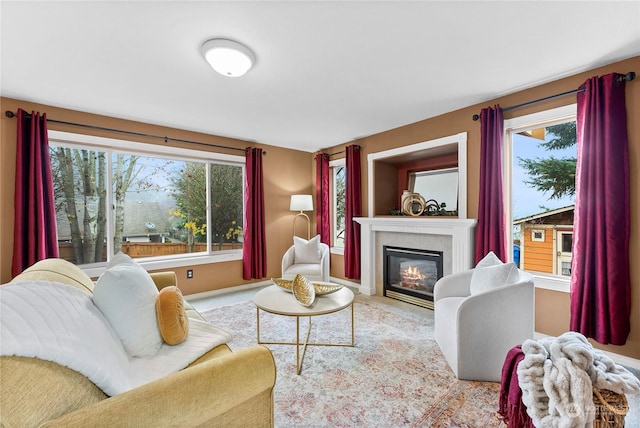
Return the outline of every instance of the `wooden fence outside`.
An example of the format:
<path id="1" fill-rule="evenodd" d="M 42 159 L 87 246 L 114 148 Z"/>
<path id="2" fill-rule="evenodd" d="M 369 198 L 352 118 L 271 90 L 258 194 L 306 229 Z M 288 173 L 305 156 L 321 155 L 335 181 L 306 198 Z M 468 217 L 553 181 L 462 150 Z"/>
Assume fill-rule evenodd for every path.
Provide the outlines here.
<path id="1" fill-rule="evenodd" d="M 136 242 L 127 242 L 122 245 L 122 252 L 134 258 L 145 257 L 152 257 L 179 254 L 189 254 L 187 243 L 158 243 Z M 59 243 L 60 258 L 64 259 L 73 263 L 76 262 L 72 243 Z M 211 245 L 212 251 L 224 251 L 236 249 L 242 249 L 242 243 L 223 243 L 220 249 L 220 244 L 216 243 Z M 207 251 L 207 243 L 194 243 L 192 252 L 203 252 Z M 106 261 L 106 243 L 105 245 L 104 251 L 105 257 L 102 261 Z"/>

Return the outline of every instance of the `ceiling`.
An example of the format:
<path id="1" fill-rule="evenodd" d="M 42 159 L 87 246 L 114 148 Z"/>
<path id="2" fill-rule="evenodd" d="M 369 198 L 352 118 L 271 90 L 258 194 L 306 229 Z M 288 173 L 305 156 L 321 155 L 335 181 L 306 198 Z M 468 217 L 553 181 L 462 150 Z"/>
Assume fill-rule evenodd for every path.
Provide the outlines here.
<path id="1" fill-rule="evenodd" d="M 252 1 L 102 1 L 39 2 L 1 1 L 1 96 L 55 106 L 312 152 L 461 108 L 640 54 L 640 1 L 352 1 Z M 202 42 L 215 37 L 232 38 L 245 44 L 256 53 L 257 65 L 241 78 L 226 78 L 213 71 L 199 54 Z"/>

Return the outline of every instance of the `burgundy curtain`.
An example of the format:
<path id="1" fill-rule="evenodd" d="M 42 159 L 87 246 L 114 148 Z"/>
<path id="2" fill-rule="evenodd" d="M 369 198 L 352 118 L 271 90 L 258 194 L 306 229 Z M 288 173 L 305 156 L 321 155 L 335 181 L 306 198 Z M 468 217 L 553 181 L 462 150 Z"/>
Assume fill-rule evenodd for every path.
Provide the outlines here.
<path id="1" fill-rule="evenodd" d="M 502 172 L 503 158 L 503 144 L 504 122 L 502 110 L 497 104 L 494 108 L 489 107 L 481 110 L 481 150 L 478 213 L 478 219 L 476 229 L 475 259 L 476 263 L 492 250 L 502 261 L 507 261 L 506 234 L 505 217 L 503 199 L 503 176 Z"/>
<path id="2" fill-rule="evenodd" d="M 329 156 L 325 153 L 321 153 L 316 156 L 316 201 L 317 213 L 316 217 L 317 223 L 317 234 L 320 235 L 320 241 L 330 246 L 330 241 L 331 228 L 330 221 L 330 206 L 329 183 Z"/>
<path id="3" fill-rule="evenodd" d="M 57 242 L 56 215 L 51 167 L 49 153 L 46 114 L 41 115 L 35 112 L 29 114 L 18 108 L 17 115 L 17 135 L 14 207 L 15 216 L 14 225 L 14 237 L 12 275 L 16 276 L 29 266 L 42 259 L 60 257 Z"/>
<path id="4" fill-rule="evenodd" d="M 630 303 L 631 299 L 629 247 L 630 233 L 630 192 L 629 153 L 626 123 L 625 82 L 619 75 L 610 74 L 599 78 L 594 77 L 586 81 L 577 96 L 577 141 L 578 149 L 576 173 L 576 193 L 572 259 L 571 294 L 571 329 L 604 344 L 624 345 L 630 330 Z"/>
<path id="5" fill-rule="evenodd" d="M 243 226 L 244 239 L 243 248 L 243 279 L 247 280 L 262 278 L 266 276 L 267 269 L 266 252 L 264 196 L 263 181 L 263 165 L 262 161 L 263 153 L 262 149 L 248 147 L 246 151 L 246 173 L 244 195 L 245 212 Z"/>
<path id="6" fill-rule="evenodd" d="M 354 145 L 346 146 L 346 172 L 345 231 L 345 245 L 344 252 L 345 274 L 346 278 L 355 279 L 360 279 L 361 273 L 361 255 L 360 248 L 361 244 L 360 235 L 360 226 L 357 222 L 353 221 L 353 217 L 359 217 L 362 215 L 361 202 L 361 177 L 360 146 Z"/>

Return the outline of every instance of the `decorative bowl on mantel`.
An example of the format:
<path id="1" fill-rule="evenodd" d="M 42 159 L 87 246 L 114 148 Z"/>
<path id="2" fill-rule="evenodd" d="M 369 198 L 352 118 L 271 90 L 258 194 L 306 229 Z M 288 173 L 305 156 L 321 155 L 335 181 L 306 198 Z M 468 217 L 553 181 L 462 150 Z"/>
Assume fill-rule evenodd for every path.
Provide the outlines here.
<path id="1" fill-rule="evenodd" d="M 337 291 L 344 287 L 343 285 L 327 282 L 313 282 L 313 287 L 316 295 L 320 296 L 332 293 Z M 271 278 L 272 282 L 284 290 L 292 293 L 293 281 L 294 280 L 277 279 Z"/>

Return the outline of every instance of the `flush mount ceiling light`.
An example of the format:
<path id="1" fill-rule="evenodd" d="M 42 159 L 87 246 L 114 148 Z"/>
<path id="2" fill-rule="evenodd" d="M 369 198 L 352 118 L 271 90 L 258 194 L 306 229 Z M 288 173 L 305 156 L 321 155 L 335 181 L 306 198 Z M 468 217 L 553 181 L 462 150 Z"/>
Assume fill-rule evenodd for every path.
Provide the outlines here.
<path id="1" fill-rule="evenodd" d="M 204 57 L 214 70 L 223 75 L 229 77 L 238 77 L 243 75 L 252 67 L 255 62 L 255 56 L 251 50 L 245 46 L 233 40 L 217 38 L 206 41 L 202 46 L 202 53 Z"/>

